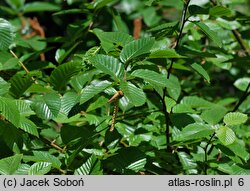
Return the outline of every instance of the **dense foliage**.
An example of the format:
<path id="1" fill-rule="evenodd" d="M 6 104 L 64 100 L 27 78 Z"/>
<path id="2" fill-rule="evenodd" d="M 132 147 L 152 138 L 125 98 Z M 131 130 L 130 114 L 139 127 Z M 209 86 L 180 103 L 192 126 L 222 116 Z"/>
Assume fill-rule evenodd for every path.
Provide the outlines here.
<path id="1" fill-rule="evenodd" d="M 250 2 L 246 0 L 206 0 L 202 1 L 178 0 L 51 0 L 42 1 L 22 0 L 5 0 L 0 3 L 0 174 L 74 174 L 78 175 L 117 174 L 250 174 L 249 152 L 250 148 L 250 121 L 248 117 L 250 110 L 250 49 Z"/>

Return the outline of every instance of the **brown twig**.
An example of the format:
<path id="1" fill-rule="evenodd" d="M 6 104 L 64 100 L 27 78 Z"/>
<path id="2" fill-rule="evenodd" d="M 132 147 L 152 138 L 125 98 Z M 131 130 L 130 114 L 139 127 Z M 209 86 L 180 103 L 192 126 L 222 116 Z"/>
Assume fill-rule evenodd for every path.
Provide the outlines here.
<path id="1" fill-rule="evenodd" d="M 248 56 L 250 56 L 250 51 L 242 38 L 240 33 L 237 29 L 233 29 L 235 30 L 232 30 L 232 32 L 234 35 L 236 39 L 240 45 L 241 47 Z"/>

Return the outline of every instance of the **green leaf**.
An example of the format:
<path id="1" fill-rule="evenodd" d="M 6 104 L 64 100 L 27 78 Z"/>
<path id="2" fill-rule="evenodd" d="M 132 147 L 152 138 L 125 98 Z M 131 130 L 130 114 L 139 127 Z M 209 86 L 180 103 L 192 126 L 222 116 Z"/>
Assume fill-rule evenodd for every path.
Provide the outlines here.
<path id="1" fill-rule="evenodd" d="M 75 126 L 65 125 L 61 130 L 61 134 L 62 142 L 65 144 L 70 144 L 70 142 L 77 140 L 79 140 L 81 137 L 83 140 L 87 140 L 91 135 L 88 129 L 82 126 L 81 127 Z"/>
<path id="2" fill-rule="evenodd" d="M 210 78 L 206 70 L 200 65 L 196 63 L 194 63 L 191 65 L 192 69 L 193 69 L 201 76 L 209 83 L 210 83 Z"/>
<path id="3" fill-rule="evenodd" d="M 15 172 L 14 174 L 17 175 L 28 175 L 28 172 L 30 168 L 30 165 L 26 164 L 20 164 L 18 168 Z"/>
<path id="4" fill-rule="evenodd" d="M 25 100 L 15 100 L 15 104 L 19 111 L 21 116 L 29 116 L 35 114 L 33 110 L 31 110 L 30 106 L 30 102 Z"/>
<path id="5" fill-rule="evenodd" d="M 4 80 L 4 79 L 0 77 L 0 96 L 5 95 L 7 92 L 8 94 L 8 92 L 10 88 L 10 84 Z"/>
<path id="6" fill-rule="evenodd" d="M 5 175 L 13 175 L 18 168 L 21 163 L 21 162 L 23 155 L 21 154 L 17 154 L 15 155 L 10 157 L 4 158 L 0 160 L 0 174 Z"/>
<path id="7" fill-rule="evenodd" d="M 74 175 L 100 175 L 102 174 L 101 163 L 100 161 L 95 155 L 91 155 L 86 162 L 81 165 L 83 166 L 81 166 L 75 170 Z"/>
<path id="8" fill-rule="evenodd" d="M 33 151 L 34 156 L 24 156 L 23 160 L 24 159 L 26 161 L 42 162 L 46 162 L 50 163 L 52 167 L 59 169 L 61 165 L 61 164 L 60 160 L 56 157 L 45 151 Z"/>
<path id="9" fill-rule="evenodd" d="M 7 98 L 0 97 L 0 109 L 1 115 L 2 115 L 10 122 L 16 126 L 19 124 L 20 118 L 20 113 L 16 106 L 15 102 L 13 102 L 15 101 Z"/>
<path id="10" fill-rule="evenodd" d="M 14 147 L 17 146 L 20 148 L 22 148 L 23 144 L 23 135 L 20 131 L 20 130 L 15 127 L 15 126 L 8 122 L 0 120 L 0 140 L 1 144 L 3 143 L 4 142 L 9 148 L 9 149 L 13 150 Z M 2 145 L 0 146 L 3 148 L 7 148 Z M 1 151 L 2 152 L 3 150 L 1 150 Z M 3 154 L 4 156 L 4 153 Z"/>
<path id="11" fill-rule="evenodd" d="M 35 1 L 37 2 L 26 3 L 24 7 L 23 8 L 23 12 L 25 13 L 36 12 L 53 11 L 59 11 L 60 9 L 61 8 L 57 5 L 46 2 L 41 2 Z"/>
<path id="12" fill-rule="evenodd" d="M 107 159 L 106 164 L 114 171 L 123 174 L 130 174 L 134 171 L 135 172 L 137 172 L 143 169 L 147 161 L 145 154 L 136 147 L 130 147 L 126 148 L 123 148 L 118 151 L 117 154 Z"/>
<path id="13" fill-rule="evenodd" d="M 171 74 L 169 79 L 167 79 L 167 84 L 169 85 L 165 87 L 167 87 L 167 91 L 170 97 L 174 99 L 176 101 L 177 101 L 180 95 L 181 91 L 181 86 L 179 80 L 176 76 L 172 75 Z"/>
<path id="14" fill-rule="evenodd" d="M 195 110 L 194 111 L 190 105 L 181 103 L 182 104 L 178 104 L 174 106 L 172 110 L 173 110 L 173 113 L 196 113 Z"/>
<path id="15" fill-rule="evenodd" d="M 248 77 L 242 77 L 244 78 L 240 78 L 235 81 L 234 84 L 235 87 L 242 91 L 246 91 L 247 88 L 250 83 L 250 78 Z M 248 93 L 250 90 L 249 88 Z"/>
<path id="16" fill-rule="evenodd" d="M 121 52 L 120 57 L 121 61 L 124 63 L 125 63 L 134 58 L 144 54 L 149 53 L 149 52 L 153 45 L 155 41 L 154 38 L 148 37 L 149 38 L 144 38 L 137 40 L 131 42 L 125 45 Z"/>
<path id="17" fill-rule="evenodd" d="M 203 112 L 202 111 L 201 117 L 203 120 L 212 125 L 214 125 L 218 123 L 222 120 L 224 116 L 227 112 L 227 109 L 225 107 L 218 105 L 214 105 L 214 106 L 208 109 Z"/>
<path id="18" fill-rule="evenodd" d="M 190 124 L 183 128 L 182 130 L 175 138 L 176 141 L 186 141 L 190 140 L 201 139 L 207 137 L 213 133 L 214 131 L 214 129 L 210 126 L 205 124 L 197 123 L 192 123 L 194 124 Z"/>
<path id="19" fill-rule="evenodd" d="M 133 37 L 131 35 L 121 32 L 104 32 L 99 29 L 94 29 L 93 31 L 99 39 L 101 42 L 102 47 L 105 51 L 107 53 L 111 51 L 116 50 L 117 47 L 118 49 L 118 46 L 124 47 L 127 44 L 133 41 Z"/>
<path id="20" fill-rule="evenodd" d="M 75 105 L 79 102 L 80 98 L 80 97 L 77 93 L 73 92 L 66 92 L 63 96 L 61 102 L 61 112 L 65 114 L 65 115 L 69 115 L 68 114 L 73 107 Z"/>
<path id="21" fill-rule="evenodd" d="M 50 76 L 50 80 L 51 84 L 55 87 L 55 89 L 60 91 L 61 90 L 66 86 L 68 82 L 71 78 L 73 76 L 80 72 L 81 68 L 81 65 L 77 62 L 70 62 L 63 64 L 59 66 L 54 70 L 53 71 Z"/>
<path id="22" fill-rule="evenodd" d="M 226 7 L 222 6 L 215 6 L 209 9 L 209 13 L 210 15 L 219 17 L 226 16 L 231 16 L 232 13 L 231 10 Z"/>
<path id="23" fill-rule="evenodd" d="M 209 10 L 205 8 L 195 5 L 190 5 L 188 8 L 189 12 L 191 15 L 204 14 L 208 14 L 209 12 Z"/>
<path id="24" fill-rule="evenodd" d="M 27 89 L 31 86 L 33 82 L 31 76 L 25 76 L 27 75 L 16 73 L 18 74 L 16 74 L 8 81 L 11 83 L 11 87 L 9 91 L 10 95 L 14 97 L 15 98 L 20 98 Z"/>
<path id="25" fill-rule="evenodd" d="M 124 65 L 117 59 L 111 56 L 105 55 L 96 55 L 90 59 L 90 61 L 96 68 L 100 70 L 106 74 L 110 75 L 111 76 L 116 80 L 122 79 L 124 75 Z"/>
<path id="26" fill-rule="evenodd" d="M 86 111 L 87 112 L 89 112 L 101 107 L 108 103 L 108 99 L 103 96 L 100 96 L 96 101 L 90 104 Z"/>
<path id="27" fill-rule="evenodd" d="M 35 99 L 32 103 L 32 107 L 35 111 L 37 115 L 41 117 L 43 119 L 51 119 L 56 118 L 59 113 L 61 106 L 61 100 L 58 94 L 54 93 L 50 93 L 43 96 L 42 97 L 38 96 Z"/>
<path id="28" fill-rule="evenodd" d="M 195 160 L 190 157 L 187 153 L 183 152 L 179 152 L 177 153 L 183 168 L 184 171 L 185 169 L 186 174 L 196 174 L 198 173 L 197 168 L 197 164 Z"/>
<path id="29" fill-rule="evenodd" d="M 33 135 L 37 137 L 39 137 L 38 130 L 37 132 L 38 127 L 30 120 L 22 116 L 20 119 L 18 126 L 21 129 L 28 133 Z"/>
<path id="30" fill-rule="evenodd" d="M 15 29 L 14 28 L 7 20 L 0 18 L 0 51 L 5 50 L 6 50 L 10 47 L 13 42 L 15 35 L 15 31 L 14 33 Z"/>
<path id="31" fill-rule="evenodd" d="M 153 26 L 157 24 L 161 19 L 161 17 L 157 15 L 156 9 L 153 7 L 149 7 L 145 9 L 142 12 L 143 19 L 146 25 L 150 27 L 151 26 Z"/>
<path id="32" fill-rule="evenodd" d="M 217 36 L 216 32 L 212 30 L 205 24 L 201 22 L 192 22 L 195 24 L 206 34 L 208 38 L 209 38 L 216 44 L 220 47 L 222 47 L 222 43 L 221 39 Z"/>
<path id="33" fill-rule="evenodd" d="M 250 157 L 248 150 L 247 152 L 244 144 L 242 144 L 242 142 L 237 139 L 231 144 L 225 146 L 228 148 L 232 151 L 233 151 L 233 153 L 243 159 L 245 162 L 249 160 L 249 155 Z"/>
<path id="34" fill-rule="evenodd" d="M 181 101 L 181 103 L 189 105 L 193 108 L 197 108 L 202 109 L 212 107 L 213 105 L 212 103 L 206 100 L 205 100 L 202 98 L 195 96 L 188 96 L 184 97 Z"/>
<path id="35" fill-rule="evenodd" d="M 219 139 L 222 143 L 224 145 L 229 145 L 233 143 L 236 139 L 236 137 L 234 131 L 230 128 L 225 126 L 221 126 L 220 128 L 216 130 L 216 134 Z"/>
<path id="36" fill-rule="evenodd" d="M 163 50 L 157 50 L 151 53 L 148 58 L 150 59 L 159 58 L 187 58 L 184 56 L 180 55 L 177 53 L 176 52 L 174 49 L 167 49 Z"/>
<path id="37" fill-rule="evenodd" d="M 86 102 L 92 98 L 96 95 L 102 92 L 111 85 L 111 82 L 110 82 L 106 80 L 101 81 L 95 80 L 94 79 L 91 84 L 82 89 L 81 94 L 80 100 L 80 104 L 82 104 Z"/>
<path id="38" fill-rule="evenodd" d="M 45 162 L 37 162 L 39 163 L 34 163 L 30 168 L 28 172 L 28 175 L 44 175 L 48 173 L 51 169 L 51 163 Z"/>
<path id="39" fill-rule="evenodd" d="M 241 167 L 236 164 L 232 164 L 231 166 L 231 164 L 223 163 L 224 164 L 219 164 L 218 166 L 218 170 L 230 175 L 250 175 L 250 171 L 249 169 L 245 169 Z"/>
<path id="40" fill-rule="evenodd" d="M 238 125 L 242 124 L 246 122 L 248 118 L 247 115 L 239 112 L 231 112 L 225 115 L 223 120 L 226 125 Z"/>
<path id="41" fill-rule="evenodd" d="M 178 22 L 174 21 L 176 22 L 165 23 L 152 28 L 147 31 L 150 32 L 156 32 L 163 31 L 167 31 L 167 32 L 172 30 L 175 29 L 175 28 L 178 24 Z"/>
<path id="42" fill-rule="evenodd" d="M 164 101 L 166 105 L 167 112 L 170 113 L 172 109 L 176 104 L 176 101 L 168 97 L 166 97 L 165 96 Z"/>
<path id="43" fill-rule="evenodd" d="M 13 9 L 17 10 L 23 7 L 23 6 L 25 2 L 25 0 L 5 0 L 6 3 Z"/>
<path id="44" fill-rule="evenodd" d="M 158 73 L 151 70 L 143 69 L 139 69 L 132 72 L 131 75 L 132 76 L 144 79 L 145 80 L 151 84 L 154 85 L 164 87 L 169 87 L 171 88 L 175 86 L 176 85 L 172 84 L 171 83 L 167 78 L 167 77 L 163 75 Z"/>
<path id="45" fill-rule="evenodd" d="M 124 82 L 122 81 L 120 85 L 120 87 L 124 94 L 124 96 L 126 96 L 131 103 L 135 106 L 139 106 L 143 105 L 146 101 L 146 97 L 142 89 L 138 88 L 133 84 L 129 82 Z"/>

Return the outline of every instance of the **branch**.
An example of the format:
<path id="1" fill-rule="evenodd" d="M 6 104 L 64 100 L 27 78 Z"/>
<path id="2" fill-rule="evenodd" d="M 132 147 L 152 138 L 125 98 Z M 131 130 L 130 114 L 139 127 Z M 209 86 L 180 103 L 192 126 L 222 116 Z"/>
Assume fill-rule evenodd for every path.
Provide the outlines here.
<path id="1" fill-rule="evenodd" d="M 166 138 L 167 146 L 170 142 L 170 117 L 168 112 L 167 111 L 167 107 L 165 103 L 166 89 L 165 87 L 163 91 L 163 95 L 162 98 L 159 94 L 159 96 L 163 105 L 162 110 L 164 114 L 165 118 L 166 126 L 166 130 L 165 135 L 166 133 Z M 190 0 L 187 0 L 185 3 L 184 8 L 182 12 L 182 17 L 180 31 L 176 41 L 174 49 L 177 50 L 179 48 L 179 44 L 181 39 L 184 27 L 185 24 L 187 20 L 186 19 L 187 10 L 190 2 Z M 171 63 L 169 69 L 168 68 L 167 80 L 168 78 L 169 80 L 170 76 L 174 61 L 174 59 L 171 59 Z"/>
<path id="2" fill-rule="evenodd" d="M 26 67 L 19 59 L 15 53 L 11 50 L 10 51 L 10 52 L 17 60 L 18 58 L 18 62 L 23 69 L 25 70 L 26 74 L 29 74 L 30 72 Z M 36 82 L 35 78 L 31 77 L 32 80 L 36 83 Z"/>
<path id="3" fill-rule="evenodd" d="M 182 18 L 180 32 L 177 38 L 176 44 L 174 48 L 176 50 L 178 50 L 179 46 L 179 45 L 181 38 L 183 32 L 184 26 L 187 20 L 186 19 L 187 10 L 190 2 L 190 0 L 187 0 L 185 5 L 185 9 L 184 7 L 182 14 Z M 172 59 L 171 62 L 170 66 L 168 70 L 167 80 L 168 79 L 169 79 L 173 65 L 174 61 L 174 59 Z"/>

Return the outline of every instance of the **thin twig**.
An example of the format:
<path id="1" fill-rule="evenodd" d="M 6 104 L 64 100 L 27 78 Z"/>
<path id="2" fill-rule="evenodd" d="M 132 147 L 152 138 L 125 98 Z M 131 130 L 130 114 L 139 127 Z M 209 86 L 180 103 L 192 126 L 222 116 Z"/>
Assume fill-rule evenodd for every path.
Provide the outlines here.
<path id="1" fill-rule="evenodd" d="M 184 27 L 185 24 L 187 20 L 186 19 L 187 10 L 190 2 L 190 0 L 188 0 L 185 5 L 185 8 L 183 9 L 182 16 L 181 26 L 179 34 L 177 38 L 176 44 L 174 48 L 176 50 L 178 50 L 180 41 L 181 39 Z M 175 59 L 172 59 L 171 62 L 170 66 L 168 70 L 167 80 L 168 79 L 169 79 L 173 65 Z"/>
<path id="2" fill-rule="evenodd" d="M 240 33 L 237 29 L 233 29 L 235 30 L 232 30 L 232 32 L 234 35 L 236 39 L 240 45 L 241 47 L 248 56 L 250 56 L 250 51 L 242 38 Z"/>
<path id="3" fill-rule="evenodd" d="M 163 95 L 162 98 L 159 94 L 159 96 L 163 105 L 162 109 L 165 117 L 166 126 L 166 130 L 165 135 L 166 133 L 166 141 L 168 146 L 170 142 L 170 115 L 167 111 L 167 107 L 165 102 L 166 92 L 167 89 L 165 87 L 163 91 Z M 184 27 L 185 24 L 187 20 L 186 19 L 187 12 L 190 1 L 191 0 L 187 0 L 184 6 L 185 6 L 182 12 L 182 17 L 180 31 L 176 41 L 174 49 L 177 50 L 178 50 L 179 45 L 182 35 Z M 169 68 L 168 70 L 167 79 L 171 78 L 170 77 L 171 72 L 173 65 L 175 59 L 171 59 L 171 63 Z"/>
<path id="4" fill-rule="evenodd" d="M 26 67 L 19 59 L 15 53 L 11 50 L 10 49 L 10 53 L 17 59 L 18 59 L 18 62 L 23 69 L 25 70 L 26 74 L 29 74 L 30 72 Z M 31 78 L 36 84 L 36 81 L 34 77 L 31 77 Z"/>

